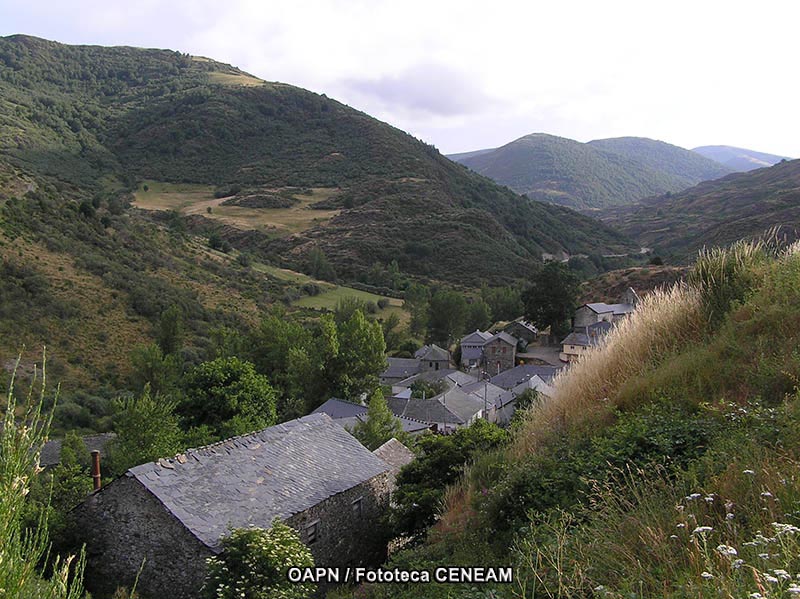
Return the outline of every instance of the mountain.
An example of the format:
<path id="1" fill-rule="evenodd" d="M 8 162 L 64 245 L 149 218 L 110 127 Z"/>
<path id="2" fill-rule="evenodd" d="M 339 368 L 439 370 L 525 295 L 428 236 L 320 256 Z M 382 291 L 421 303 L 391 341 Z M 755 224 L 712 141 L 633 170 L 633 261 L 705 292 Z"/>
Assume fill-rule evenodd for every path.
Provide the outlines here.
<path id="1" fill-rule="evenodd" d="M 229 65 L 172 51 L 118 47 L 69 46 L 26 36 L 0 38 L 0 92 L 5 101 L 0 106 L 0 158 L 19 171 L 56 182 L 65 193 L 105 196 L 136 190 L 138 182 L 205 185 L 217 195 L 244 193 L 248 197 L 286 194 L 291 217 L 274 225 L 272 209 L 245 204 L 208 207 L 198 216 L 251 230 L 247 248 L 281 265 L 303 268 L 312 249 L 322 247 L 341 276 L 350 278 L 375 263 L 397 260 L 402 270 L 423 277 L 467 284 L 524 278 L 535 269 L 543 253 L 624 253 L 634 248 L 629 240 L 595 221 L 560 208 L 528 201 L 447 160 L 434 148 L 390 126 L 331 99 L 284 83 L 263 81 Z M 305 192 L 317 201 L 302 202 L 292 195 Z M 178 210 L 192 215 L 200 212 L 183 203 Z M 170 205 L 157 197 L 155 209 Z"/>
<path id="2" fill-rule="evenodd" d="M 786 238 L 795 239 L 800 225 L 800 160 L 779 163 L 768 168 L 729 175 L 721 179 L 702 183 L 681 193 L 647 199 L 638 205 L 611 209 L 601 214 L 604 220 L 640 241 L 644 246 L 653 248 L 658 252 L 668 252 L 681 259 L 685 259 L 705 245 L 727 245 L 741 238 L 757 236 L 774 227 L 780 227 Z"/>
<path id="3" fill-rule="evenodd" d="M 717 145 L 719 146 L 703 146 L 695 148 L 692 151 L 700 154 L 725 166 L 734 171 L 747 171 L 771 166 L 783 160 L 791 160 L 790 158 L 731 146 Z"/>
<path id="4" fill-rule="evenodd" d="M 733 169 L 722 166 L 710 159 L 698 159 L 694 152 L 665 142 L 639 137 L 623 137 L 596 140 L 588 142 L 590 146 L 617 154 L 623 157 L 657 171 L 668 174 L 686 188 L 702 181 L 716 179 L 729 174 Z"/>
<path id="5" fill-rule="evenodd" d="M 622 138 L 592 141 L 586 144 L 568 139 L 536 132 L 493 150 L 487 150 L 450 156 L 455 160 L 464 164 L 473 170 L 533 199 L 584 209 L 592 209 L 632 203 L 644 197 L 683 189 L 702 180 L 722 176 L 730 171 L 687 150 L 661 142 L 642 138 Z"/>

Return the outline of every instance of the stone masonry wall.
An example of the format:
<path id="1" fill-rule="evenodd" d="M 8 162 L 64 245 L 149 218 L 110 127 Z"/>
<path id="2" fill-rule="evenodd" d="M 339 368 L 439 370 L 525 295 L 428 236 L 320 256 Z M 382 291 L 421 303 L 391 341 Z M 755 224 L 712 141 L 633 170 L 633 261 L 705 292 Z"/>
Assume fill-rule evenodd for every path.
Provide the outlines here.
<path id="1" fill-rule="evenodd" d="M 306 510 L 287 519 L 286 523 L 299 531 L 302 540 L 308 544 L 308 525 L 318 521 L 316 542 L 309 544 L 317 566 L 327 567 L 344 566 L 366 566 L 379 564 L 386 558 L 386 544 L 378 525 L 388 508 L 391 477 L 390 472 L 385 472 L 357 486 L 333 496 Z M 354 504 L 361 497 L 360 516 Z"/>
<path id="2" fill-rule="evenodd" d="M 205 559 L 214 554 L 199 541 L 148 491 L 135 478 L 123 476 L 89 498 L 73 512 L 79 535 L 87 546 L 86 582 L 95 599 L 104 599 L 111 596 L 117 587 L 132 587 L 141 568 L 137 591 L 143 599 L 169 598 L 174 599 L 193 599 L 197 597 L 205 575 Z"/>

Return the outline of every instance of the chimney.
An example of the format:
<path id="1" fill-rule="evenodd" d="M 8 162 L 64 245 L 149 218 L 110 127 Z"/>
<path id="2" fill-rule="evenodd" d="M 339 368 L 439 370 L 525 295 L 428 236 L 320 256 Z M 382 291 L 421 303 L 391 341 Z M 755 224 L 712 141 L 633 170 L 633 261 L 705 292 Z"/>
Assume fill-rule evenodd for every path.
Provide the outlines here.
<path id="1" fill-rule="evenodd" d="M 99 490 L 101 487 L 100 454 L 99 450 L 94 450 L 91 452 L 92 460 L 92 477 L 95 491 Z"/>

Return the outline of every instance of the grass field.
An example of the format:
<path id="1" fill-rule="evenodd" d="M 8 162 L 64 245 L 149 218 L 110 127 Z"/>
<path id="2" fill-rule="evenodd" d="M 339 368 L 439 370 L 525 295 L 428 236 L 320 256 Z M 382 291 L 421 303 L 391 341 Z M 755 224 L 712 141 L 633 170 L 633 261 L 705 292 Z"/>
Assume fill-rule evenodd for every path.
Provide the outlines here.
<path id="1" fill-rule="evenodd" d="M 311 204 L 328 198 L 338 190 L 328 188 L 313 188 L 309 194 L 298 193 L 294 197 L 298 202 L 290 208 L 250 208 L 238 206 L 226 206 L 220 205 L 228 198 L 214 198 L 214 190 L 213 186 L 190 184 L 176 184 L 153 181 L 145 181 L 136 193 L 133 205 L 139 208 L 149 210 L 175 210 L 186 215 L 201 215 L 244 230 L 256 230 L 279 237 L 303 231 L 328 220 L 340 212 L 336 210 L 317 210 L 310 208 Z"/>
<path id="2" fill-rule="evenodd" d="M 245 86 L 247 87 L 262 86 L 266 84 L 263 80 L 243 74 L 216 72 L 209 72 L 209 82 L 219 84 L 233 86 Z"/>

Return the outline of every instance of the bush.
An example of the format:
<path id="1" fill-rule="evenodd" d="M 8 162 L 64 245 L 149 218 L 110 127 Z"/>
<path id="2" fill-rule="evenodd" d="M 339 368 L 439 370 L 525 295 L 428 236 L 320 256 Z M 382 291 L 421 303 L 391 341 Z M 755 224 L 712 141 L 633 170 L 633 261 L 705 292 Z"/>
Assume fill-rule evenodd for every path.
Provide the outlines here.
<path id="1" fill-rule="evenodd" d="M 314 562 L 311 552 L 301 541 L 296 531 L 276 519 L 271 528 L 267 530 L 255 528 L 245 529 L 235 529 L 221 541 L 222 553 L 207 560 L 208 568 L 206 579 L 202 592 L 206 599 L 303 599 L 309 597 L 315 590 L 313 585 L 307 583 L 299 584 L 289 582 L 287 574 L 289 567 L 314 567 Z"/>

